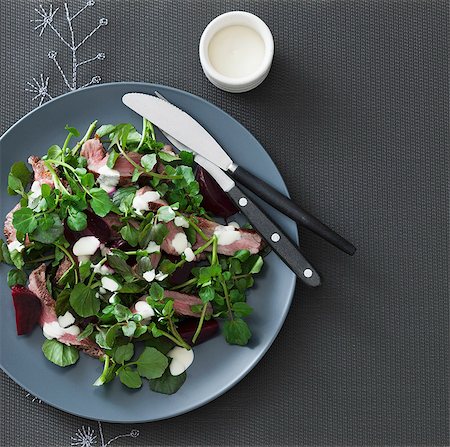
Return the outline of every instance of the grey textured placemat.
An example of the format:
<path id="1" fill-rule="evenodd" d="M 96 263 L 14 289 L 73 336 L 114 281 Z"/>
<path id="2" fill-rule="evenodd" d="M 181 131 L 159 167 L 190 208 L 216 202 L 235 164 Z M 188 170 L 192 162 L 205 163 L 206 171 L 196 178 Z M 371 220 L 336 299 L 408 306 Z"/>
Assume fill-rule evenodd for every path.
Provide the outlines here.
<path id="1" fill-rule="evenodd" d="M 276 342 L 255 370 L 231 391 L 205 407 L 168 421 L 130 426 L 97 423 L 70 416 L 38 402 L 1 373 L 1 446 L 106 446 L 121 446 L 168 445 L 343 445 L 449 445 L 448 370 L 449 337 L 448 274 L 448 172 L 449 168 L 448 1 L 126 1 L 98 0 L 84 10 L 76 25 L 77 36 L 89 35 L 101 17 L 109 20 L 79 49 L 80 62 L 104 52 L 105 56 L 78 68 L 78 87 L 89 82 L 96 74 L 106 81 L 134 80 L 157 82 L 181 88 L 207 98 L 242 122 L 267 148 L 286 180 L 293 198 L 353 241 L 359 250 L 352 259 L 310 234 L 301 230 L 303 250 L 324 275 L 324 285 L 315 291 L 298 286 L 292 309 Z M 27 82 L 49 78 L 47 95 L 55 96 L 67 90 L 49 51 L 69 74 L 67 50 L 48 24 L 39 38 L 39 23 L 39 2 L 4 0 L 0 5 L 1 132 L 38 104 L 47 94 L 26 92 Z M 215 15 L 236 8 L 257 13 L 272 29 L 275 41 L 275 61 L 269 77 L 262 86 L 247 94 L 233 95 L 217 90 L 203 77 L 197 56 L 197 44 L 203 28 Z M 64 4 L 55 0 L 54 7 L 60 6 L 52 24 L 64 27 Z M 71 0 L 69 6 L 74 13 L 85 4 L 83 0 Z"/>

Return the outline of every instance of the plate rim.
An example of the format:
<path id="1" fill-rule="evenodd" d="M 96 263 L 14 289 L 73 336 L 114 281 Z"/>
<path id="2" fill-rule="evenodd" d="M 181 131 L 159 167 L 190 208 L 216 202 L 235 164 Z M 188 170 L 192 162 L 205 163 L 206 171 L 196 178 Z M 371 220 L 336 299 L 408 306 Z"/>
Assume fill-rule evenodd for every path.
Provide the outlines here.
<path id="1" fill-rule="evenodd" d="M 22 388 L 48 405 L 59 410 L 72 415 L 90 420 L 111 423 L 125 424 L 136 423 L 145 423 L 171 419 L 190 412 L 206 405 L 224 394 L 236 385 L 249 374 L 266 354 L 272 346 L 279 333 L 284 325 L 292 303 L 297 281 L 294 273 L 290 272 L 293 280 L 286 291 L 287 303 L 286 311 L 281 320 L 278 328 L 272 335 L 266 346 L 262 349 L 260 353 L 249 362 L 245 369 L 241 370 L 238 376 L 225 386 L 210 396 L 198 402 L 180 410 L 175 411 L 172 415 L 159 418 L 141 419 L 134 421 L 127 420 L 94 418 L 83 414 L 79 412 L 67 410 L 58 404 L 48 402 L 43 396 L 35 393 L 26 386 L 21 383 L 21 380 L 16 380 L 8 370 L 1 362 L 0 356 L 0 367 L 5 374 Z M 42 109 L 53 103 L 64 100 L 69 96 L 82 91 L 95 89 L 98 90 L 120 85 L 124 86 L 128 85 L 138 89 L 141 87 L 161 88 L 172 91 L 177 94 L 181 94 L 186 95 L 211 107 L 224 114 L 236 124 L 241 129 L 248 134 L 253 141 L 263 149 L 265 153 L 272 163 L 281 180 L 281 191 L 289 197 L 290 195 L 286 184 L 276 164 L 264 147 L 248 129 L 230 114 L 216 105 L 204 98 L 182 89 L 157 83 L 130 81 L 119 81 L 99 84 L 67 92 L 52 99 L 30 111 L 9 127 L 0 137 L 0 145 L 6 136 L 17 126 L 37 113 Z M 299 241 L 298 226 L 295 221 L 291 221 L 294 226 L 294 231 L 290 236 L 294 243 L 298 245 Z"/>

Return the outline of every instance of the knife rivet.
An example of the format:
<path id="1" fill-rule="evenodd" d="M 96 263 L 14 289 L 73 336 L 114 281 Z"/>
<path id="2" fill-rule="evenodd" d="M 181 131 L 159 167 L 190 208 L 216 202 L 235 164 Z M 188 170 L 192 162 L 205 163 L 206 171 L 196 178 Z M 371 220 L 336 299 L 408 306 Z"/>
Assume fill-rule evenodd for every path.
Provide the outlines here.
<path id="1" fill-rule="evenodd" d="M 306 278 L 308 278 L 312 277 L 313 273 L 311 269 L 305 269 L 303 273 Z"/>
<path id="2" fill-rule="evenodd" d="M 245 206 L 249 203 L 248 202 L 246 198 L 245 197 L 241 197 L 243 198 L 240 198 L 238 202 L 240 206 L 244 207 Z"/>
<path id="3" fill-rule="evenodd" d="M 280 237 L 281 238 L 279 234 L 278 233 L 274 233 L 271 235 L 271 239 L 273 242 L 277 242 L 280 241 Z"/>

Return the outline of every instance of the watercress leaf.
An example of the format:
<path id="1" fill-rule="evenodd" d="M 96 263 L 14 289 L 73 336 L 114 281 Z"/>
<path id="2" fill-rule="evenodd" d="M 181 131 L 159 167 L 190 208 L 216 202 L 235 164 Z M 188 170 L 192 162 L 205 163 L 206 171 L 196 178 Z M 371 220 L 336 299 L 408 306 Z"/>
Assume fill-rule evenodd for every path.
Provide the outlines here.
<path id="1" fill-rule="evenodd" d="M 180 151 L 179 156 L 183 164 L 188 166 L 192 166 L 193 164 L 194 159 L 194 155 L 192 152 L 184 151 Z"/>
<path id="2" fill-rule="evenodd" d="M 70 289 L 63 289 L 58 295 L 56 300 L 55 307 L 55 311 L 58 317 L 59 316 L 64 315 L 66 312 L 70 310 L 70 304 L 69 300 L 70 296 Z"/>
<path id="3" fill-rule="evenodd" d="M 263 258 L 260 256 L 259 255 L 256 261 L 250 271 L 250 274 L 255 274 L 260 272 L 264 263 Z"/>
<path id="4" fill-rule="evenodd" d="M 113 356 L 114 361 L 118 363 L 123 363 L 130 360 L 133 357 L 134 353 L 134 347 L 133 343 L 129 343 L 115 348 Z"/>
<path id="5" fill-rule="evenodd" d="M 51 145 L 47 152 L 47 158 L 50 159 L 55 160 L 59 160 L 61 159 L 62 151 L 61 147 L 60 147 L 57 145 Z"/>
<path id="6" fill-rule="evenodd" d="M 11 259 L 9 250 L 7 245 L 1 238 L 0 240 L 0 262 L 3 262 L 8 264 L 12 264 L 12 260 Z"/>
<path id="7" fill-rule="evenodd" d="M 136 389 L 141 387 L 142 385 L 142 380 L 138 372 L 130 367 L 125 367 L 119 371 L 119 378 L 122 383 L 129 388 Z"/>
<path id="8" fill-rule="evenodd" d="M 118 322 L 122 322 L 130 319 L 133 315 L 131 311 L 125 306 L 121 304 L 115 304 L 112 311 L 113 314 L 116 318 Z"/>
<path id="9" fill-rule="evenodd" d="M 148 326 L 148 331 L 152 333 L 153 337 L 157 338 L 162 336 L 163 335 L 164 335 L 162 331 L 157 327 L 155 323 L 150 323 Z"/>
<path id="10" fill-rule="evenodd" d="M 137 265 L 138 272 L 141 276 L 144 272 L 150 271 L 155 267 L 153 267 L 151 262 L 150 257 L 143 257 L 139 259 Z"/>
<path id="11" fill-rule="evenodd" d="M 84 230 L 87 226 L 87 218 L 86 214 L 73 208 L 71 208 L 67 220 L 68 227 L 74 231 L 80 231 Z"/>
<path id="12" fill-rule="evenodd" d="M 28 169 L 26 165 L 23 161 L 19 161 L 14 163 L 11 168 L 8 178 L 8 193 L 13 196 L 14 192 L 10 187 L 9 182 L 9 177 L 13 177 L 18 180 L 21 185 L 22 192 L 29 183 L 30 183 L 32 176 L 31 172 Z"/>
<path id="13" fill-rule="evenodd" d="M 253 310 L 254 309 L 247 304 L 248 303 L 242 302 L 236 302 L 232 305 L 232 309 L 235 315 L 236 316 L 240 318 L 245 317 L 251 314 Z"/>
<path id="14" fill-rule="evenodd" d="M 110 347 L 106 342 L 106 331 L 102 330 L 98 330 L 100 331 L 96 333 L 95 338 L 96 343 L 102 348 L 105 349 L 110 349 Z"/>
<path id="15" fill-rule="evenodd" d="M 123 239 L 129 243 L 132 247 L 136 247 L 138 243 L 138 241 L 140 234 L 138 230 L 134 227 L 128 223 L 127 224 L 127 225 L 121 228 L 120 233 Z"/>
<path id="16" fill-rule="evenodd" d="M 188 228 L 184 228 L 185 233 L 189 242 L 193 245 L 196 243 L 197 239 L 197 234 L 195 229 L 190 225 Z"/>
<path id="17" fill-rule="evenodd" d="M 134 338 L 138 338 L 139 337 L 145 333 L 147 332 L 147 326 L 143 325 L 145 326 L 138 326 L 134 334 Z M 137 314 L 133 316 L 133 318 L 138 317 L 136 316 L 143 318 L 138 314 Z"/>
<path id="18" fill-rule="evenodd" d="M 117 336 L 118 336 L 121 329 L 120 325 L 116 324 L 115 324 L 108 329 L 105 336 L 105 342 L 111 349 L 114 345 L 114 343 Z"/>
<path id="19" fill-rule="evenodd" d="M 8 194 L 11 195 L 23 194 L 24 193 L 24 189 L 22 184 L 20 180 L 16 177 L 9 173 L 8 178 Z"/>
<path id="20" fill-rule="evenodd" d="M 239 318 L 235 318 L 232 320 L 228 320 L 224 323 L 223 327 L 223 331 L 226 341 L 230 344 L 240 345 L 243 346 L 247 344 L 251 337 L 251 332 L 246 322 Z"/>
<path id="21" fill-rule="evenodd" d="M 113 132 L 116 128 L 116 126 L 111 124 L 106 124 L 108 125 L 103 125 L 95 132 L 97 136 L 101 138 L 106 135 L 108 135 Z"/>
<path id="22" fill-rule="evenodd" d="M 173 300 L 169 299 L 165 304 L 162 310 L 162 315 L 167 316 L 171 316 L 173 313 Z"/>
<path id="23" fill-rule="evenodd" d="M 110 153 L 108 157 L 107 164 L 106 162 L 107 167 L 111 168 L 112 169 L 114 168 L 116 161 L 119 157 L 120 154 L 118 153 L 113 149 Z"/>
<path id="24" fill-rule="evenodd" d="M 81 333 L 77 336 L 77 340 L 79 341 L 83 340 L 87 338 L 93 333 L 94 327 L 92 323 L 89 323 Z"/>
<path id="25" fill-rule="evenodd" d="M 173 342 L 165 337 L 157 337 L 157 338 L 153 336 L 149 338 L 144 342 L 146 346 L 151 347 L 153 347 L 163 354 L 167 354 L 175 345 L 174 342 Z M 156 327 L 153 322 L 152 324 Z"/>
<path id="26" fill-rule="evenodd" d="M 31 233 L 37 228 L 37 220 L 33 213 L 32 209 L 26 208 L 20 208 L 13 213 L 13 219 L 12 223 L 16 230 L 24 234 Z"/>
<path id="27" fill-rule="evenodd" d="M 139 375 L 148 379 L 152 379 L 156 378 L 161 377 L 168 365 L 168 358 L 153 347 L 146 347 L 143 352 L 137 360 L 137 368 Z"/>
<path id="28" fill-rule="evenodd" d="M 152 153 L 153 154 L 148 154 L 144 155 L 141 159 L 141 164 L 144 168 L 146 171 L 150 172 L 155 166 L 157 162 L 157 159 L 156 154 Z"/>
<path id="29" fill-rule="evenodd" d="M 133 199 L 136 192 L 138 188 L 134 186 L 129 186 L 127 187 L 123 187 L 118 189 L 114 194 L 112 200 L 114 204 L 115 205 L 119 207 L 124 200 L 131 196 L 131 200 Z"/>
<path id="30" fill-rule="evenodd" d="M 88 317 L 94 315 L 98 313 L 100 309 L 100 302 L 99 298 L 97 298 L 94 290 L 82 283 L 77 283 L 73 288 L 70 294 L 70 304 L 77 314 L 82 317 Z"/>
<path id="31" fill-rule="evenodd" d="M 122 258 L 115 254 L 113 255 L 107 255 L 107 261 L 111 268 L 115 270 L 118 274 L 122 276 L 126 282 L 132 281 L 135 277 L 131 267 L 126 263 L 125 259 Z"/>
<path id="32" fill-rule="evenodd" d="M 164 299 L 164 290 L 160 285 L 155 282 L 153 282 L 150 288 L 149 293 L 150 297 L 154 300 L 156 301 L 160 301 Z"/>
<path id="33" fill-rule="evenodd" d="M 199 292 L 199 296 L 203 303 L 204 304 L 206 303 L 214 300 L 215 294 L 214 288 L 211 286 L 205 286 L 207 287 L 202 287 Z"/>
<path id="34" fill-rule="evenodd" d="M 159 265 L 159 270 L 165 274 L 169 274 L 169 275 L 175 271 L 176 269 L 176 264 L 175 264 L 168 259 L 164 259 Z"/>
<path id="35" fill-rule="evenodd" d="M 235 288 L 233 288 L 229 293 L 230 300 L 232 303 L 241 302 L 245 301 L 245 294 L 239 290 Z"/>
<path id="36" fill-rule="evenodd" d="M 240 250 L 236 251 L 233 257 L 241 261 L 242 262 L 246 261 L 249 257 L 250 255 L 250 251 L 245 249 Z"/>
<path id="37" fill-rule="evenodd" d="M 86 279 L 91 275 L 91 262 L 89 261 L 83 261 L 79 266 L 79 268 L 80 278 L 82 282 Z"/>
<path id="38" fill-rule="evenodd" d="M 78 137 L 80 135 L 79 131 L 75 128 L 74 127 L 70 127 L 67 125 L 66 124 L 65 128 L 69 133 L 76 137 Z"/>
<path id="39" fill-rule="evenodd" d="M 87 188 L 93 188 L 95 181 L 94 175 L 91 173 L 87 173 L 81 177 L 81 184 Z"/>
<path id="40" fill-rule="evenodd" d="M 120 286 L 119 292 L 121 293 L 132 294 L 140 293 L 144 292 L 147 288 L 149 284 L 143 281 L 138 281 L 140 282 L 126 283 Z"/>
<path id="41" fill-rule="evenodd" d="M 158 223 L 154 225 L 153 226 L 150 231 L 150 240 L 154 241 L 156 244 L 161 245 L 164 240 L 169 233 L 169 230 L 165 224 L 162 223 Z"/>
<path id="42" fill-rule="evenodd" d="M 111 211 L 113 204 L 107 192 L 100 188 L 94 188 L 90 190 L 91 197 L 90 204 L 94 212 L 101 217 L 105 216 Z"/>
<path id="43" fill-rule="evenodd" d="M 64 367 L 75 364 L 79 358 L 79 353 L 77 349 L 72 346 L 68 346 L 54 339 L 50 340 L 47 340 L 43 343 L 42 350 L 46 358 L 53 363 L 61 367 Z"/>
<path id="44" fill-rule="evenodd" d="M 13 287 L 13 286 L 18 284 L 21 285 L 25 285 L 27 281 L 27 276 L 25 272 L 21 270 L 17 269 L 11 269 L 8 273 L 7 278 L 7 282 L 9 287 Z"/>
<path id="45" fill-rule="evenodd" d="M 158 209 L 157 213 L 157 217 L 159 221 L 168 222 L 174 219 L 176 215 L 175 216 L 175 211 L 169 206 L 162 206 Z"/>
<path id="46" fill-rule="evenodd" d="M 149 382 L 150 388 L 152 391 L 164 394 L 171 395 L 177 392 L 181 387 L 184 383 L 186 379 L 186 372 L 176 376 L 172 376 L 168 367 L 161 377 L 155 379 L 151 379 Z"/>
<path id="47" fill-rule="evenodd" d="M 42 218 L 38 220 L 38 226 L 32 237 L 33 240 L 40 242 L 44 244 L 51 244 L 55 242 L 64 232 L 64 228 L 62 223 L 59 217 L 56 213 L 52 213 L 47 215 L 42 216 Z"/>
<path id="48" fill-rule="evenodd" d="M 137 181 L 142 173 L 143 172 L 139 169 L 135 167 L 133 171 L 132 177 L 131 181 L 134 183 L 137 182 Z"/>
<path id="49" fill-rule="evenodd" d="M 128 337 L 132 337 L 134 334 L 137 327 L 136 323 L 135 322 L 131 320 L 132 321 L 128 321 L 125 325 L 122 326 L 122 331 L 124 335 Z"/>
<path id="50" fill-rule="evenodd" d="M 16 251 L 18 250 L 13 250 L 10 254 L 12 262 L 17 269 L 22 269 L 22 268 L 24 265 L 24 261 L 23 257 L 22 252 Z"/>
<path id="51" fill-rule="evenodd" d="M 180 160 L 180 157 L 177 155 L 173 155 L 163 151 L 159 151 L 158 153 L 158 157 L 162 160 L 166 162 L 171 162 L 176 160 Z"/>

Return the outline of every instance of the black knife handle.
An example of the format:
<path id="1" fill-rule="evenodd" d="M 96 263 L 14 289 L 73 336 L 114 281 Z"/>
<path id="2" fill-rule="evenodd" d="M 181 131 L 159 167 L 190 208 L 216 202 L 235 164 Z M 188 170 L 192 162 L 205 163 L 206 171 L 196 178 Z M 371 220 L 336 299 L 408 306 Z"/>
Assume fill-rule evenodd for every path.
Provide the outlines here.
<path id="1" fill-rule="evenodd" d="M 230 197 L 248 219 L 255 228 L 272 248 L 293 272 L 306 284 L 313 287 L 319 286 L 321 282 L 319 275 L 312 265 L 306 260 L 296 245 L 291 242 L 288 238 L 263 212 L 256 204 L 236 186 L 227 192 Z"/>
<path id="2" fill-rule="evenodd" d="M 230 170 L 226 172 L 234 179 L 255 193 L 262 199 L 269 204 L 294 220 L 299 224 L 309 229 L 341 250 L 350 255 L 354 254 L 356 249 L 352 244 L 299 206 L 283 194 L 267 183 L 246 170 L 239 165 L 234 171 Z"/>

